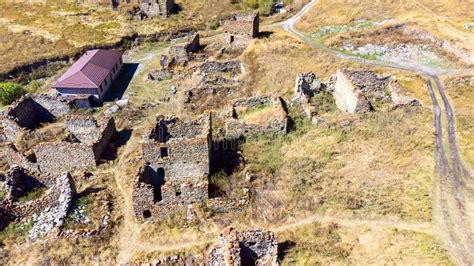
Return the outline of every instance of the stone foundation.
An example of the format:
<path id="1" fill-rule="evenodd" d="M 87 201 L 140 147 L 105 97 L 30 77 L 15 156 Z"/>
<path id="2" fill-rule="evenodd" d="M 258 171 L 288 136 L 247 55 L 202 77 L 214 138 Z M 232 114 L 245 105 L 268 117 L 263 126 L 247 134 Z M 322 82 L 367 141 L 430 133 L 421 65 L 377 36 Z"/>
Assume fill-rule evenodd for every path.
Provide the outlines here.
<path id="1" fill-rule="evenodd" d="M 250 135 L 255 135 L 268 133 L 285 134 L 288 132 L 288 122 L 289 118 L 287 113 L 285 104 L 283 99 L 279 97 L 261 96 L 253 97 L 235 100 L 228 112 L 229 116 L 226 123 L 226 134 L 228 138 L 238 138 Z"/>
<path id="2" fill-rule="evenodd" d="M 6 199 L 0 203 L 0 212 L 6 213 L 10 217 L 0 222 L 4 224 L 14 220 L 9 218 L 21 219 L 33 219 L 33 226 L 29 234 L 32 239 L 48 233 L 62 224 L 66 216 L 76 190 L 74 184 L 70 175 L 66 172 L 60 175 L 41 174 L 18 167 L 13 167 L 7 174 L 3 185 L 7 192 Z M 35 189 L 44 188 L 45 191 L 39 198 L 24 202 L 18 200 Z"/>
<path id="3" fill-rule="evenodd" d="M 239 232 L 232 228 L 231 228 L 220 236 L 217 244 L 209 251 L 207 264 L 213 266 L 230 265 L 279 265 L 278 258 L 278 245 L 274 233 L 270 231 L 254 230 Z"/>

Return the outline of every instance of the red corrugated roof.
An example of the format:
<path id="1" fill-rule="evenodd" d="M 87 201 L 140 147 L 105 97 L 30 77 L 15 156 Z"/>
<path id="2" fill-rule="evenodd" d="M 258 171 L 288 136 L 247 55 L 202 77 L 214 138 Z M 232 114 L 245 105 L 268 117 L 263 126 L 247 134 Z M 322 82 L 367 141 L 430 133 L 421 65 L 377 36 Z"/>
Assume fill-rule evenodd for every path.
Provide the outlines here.
<path id="1" fill-rule="evenodd" d="M 116 51 L 96 49 L 88 51 L 79 59 L 75 62 L 67 72 L 60 77 L 54 86 L 56 88 L 82 88 L 86 89 L 95 88 L 99 88 L 99 87 L 112 70 L 115 65 L 119 62 L 122 57 L 122 53 Z"/>

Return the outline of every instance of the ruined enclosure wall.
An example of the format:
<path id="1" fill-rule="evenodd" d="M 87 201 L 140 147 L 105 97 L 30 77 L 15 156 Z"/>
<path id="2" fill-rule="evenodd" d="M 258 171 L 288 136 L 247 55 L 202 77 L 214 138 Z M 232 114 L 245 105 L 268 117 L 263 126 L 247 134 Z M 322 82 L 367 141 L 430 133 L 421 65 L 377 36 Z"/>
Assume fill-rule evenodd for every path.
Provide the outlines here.
<path id="1" fill-rule="evenodd" d="M 46 172 L 57 173 L 74 170 L 78 170 L 90 167 L 96 167 L 97 163 L 95 155 L 92 147 L 81 143 L 55 142 L 48 143 L 43 143 L 38 145 L 34 150 L 40 170 Z"/>
<path id="2" fill-rule="evenodd" d="M 5 154 L 6 160 L 9 166 L 13 166 L 16 165 L 31 171 L 38 171 L 39 169 L 38 164 L 30 161 L 17 150 L 14 145 L 8 143 L 5 147 Z"/>
<path id="3" fill-rule="evenodd" d="M 226 122 L 226 135 L 230 138 L 237 138 L 249 135 L 255 135 L 267 133 L 284 134 L 288 133 L 288 121 L 289 119 L 284 102 L 280 97 L 259 96 L 257 97 L 253 97 L 235 100 L 232 105 L 229 112 L 230 116 Z M 265 121 L 260 121 L 260 123 L 250 123 L 241 119 L 242 114 L 254 108 L 257 108 L 262 105 L 272 109 L 271 113 Z"/>
<path id="4" fill-rule="evenodd" d="M 15 141 L 17 137 L 29 130 L 33 130 L 39 126 L 42 123 L 52 122 L 56 119 L 66 114 L 70 111 L 70 107 L 67 102 L 60 98 L 43 94 L 33 95 L 27 94 L 11 106 L 2 117 L 2 123 L 7 141 Z"/>
<path id="5" fill-rule="evenodd" d="M 212 266 L 225 265 L 261 265 L 274 266 L 279 265 L 278 258 L 278 244 L 274 233 L 270 231 L 252 230 L 241 232 L 237 232 L 235 229 L 231 228 L 219 236 L 218 243 L 209 251 L 207 264 Z"/>
<path id="6" fill-rule="evenodd" d="M 199 51 L 200 47 L 200 38 L 199 34 L 195 34 L 190 42 L 185 45 L 186 51 L 186 52 L 190 53 L 194 53 Z"/>
<path id="7" fill-rule="evenodd" d="M 45 109 L 56 118 L 58 118 L 64 116 L 71 111 L 71 107 L 70 106 L 65 99 L 63 99 L 57 96 L 53 96 L 42 94 L 34 94 L 36 95 L 31 95 L 31 96 L 35 102 Z"/>
<path id="8" fill-rule="evenodd" d="M 114 119 L 113 118 L 109 118 L 104 124 L 102 124 L 99 130 L 101 133 L 98 140 L 93 146 L 94 153 L 95 155 L 96 161 L 99 161 L 105 149 L 106 149 L 112 138 L 116 133 L 117 132 Z"/>
<path id="9" fill-rule="evenodd" d="M 20 126 L 28 129 L 32 129 L 36 128 L 39 123 L 43 121 L 48 122 L 52 121 L 52 117 L 51 115 L 44 117 L 40 116 L 43 112 L 37 112 L 38 108 L 37 103 L 33 101 L 29 96 L 19 102 L 8 111 L 7 115 L 13 119 Z"/>
<path id="10" fill-rule="evenodd" d="M 81 115 L 83 116 L 70 116 L 66 118 L 65 123 L 67 130 L 71 133 L 82 143 L 88 144 L 90 145 L 97 141 L 100 137 L 101 132 L 98 130 L 98 126 L 96 120 L 91 116 Z"/>

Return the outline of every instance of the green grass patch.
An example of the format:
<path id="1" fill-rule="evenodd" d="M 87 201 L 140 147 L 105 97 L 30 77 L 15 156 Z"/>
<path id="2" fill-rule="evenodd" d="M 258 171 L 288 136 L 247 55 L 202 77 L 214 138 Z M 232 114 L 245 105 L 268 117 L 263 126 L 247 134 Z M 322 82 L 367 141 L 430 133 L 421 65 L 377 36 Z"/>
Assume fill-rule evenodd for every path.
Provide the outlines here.
<path id="1" fill-rule="evenodd" d="M 358 53 L 343 49 L 339 49 L 337 50 L 347 55 L 361 58 L 369 60 L 377 60 L 379 55 L 372 54 L 368 55 Z"/>
<path id="2" fill-rule="evenodd" d="M 46 189 L 47 188 L 41 187 L 37 188 L 36 188 L 28 192 L 26 195 L 19 198 L 18 199 L 19 202 L 26 202 L 38 199 L 43 195 Z"/>
<path id="3" fill-rule="evenodd" d="M 325 91 L 321 91 L 321 92 L 315 95 L 311 100 L 312 103 L 316 108 L 317 113 L 320 114 L 331 113 L 337 111 L 337 107 L 334 98 L 329 92 Z"/>
<path id="4" fill-rule="evenodd" d="M 4 200 L 6 196 L 6 192 L 4 188 L 0 187 L 0 201 Z"/>
<path id="5" fill-rule="evenodd" d="M 372 21 L 368 20 L 358 20 L 348 24 L 325 26 L 321 27 L 315 32 L 311 34 L 312 37 L 316 39 L 321 39 L 324 37 L 332 35 L 338 33 L 355 31 L 359 31 L 373 26 L 374 24 Z"/>
<path id="6" fill-rule="evenodd" d="M 31 219 L 30 221 L 24 222 L 13 222 L 8 225 L 3 231 L 0 231 L 0 243 L 3 243 L 8 240 L 14 240 L 25 235 L 29 231 L 30 231 L 33 225 L 33 221 Z"/>
<path id="7" fill-rule="evenodd" d="M 27 90 L 20 84 L 12 82 L 7 82 L 5 83 L 0 83 L 0 104 L 4 105 L 8 105 L 12 103 L 16 100 L 20 98 L 22 96 L 27 93 Z"/>

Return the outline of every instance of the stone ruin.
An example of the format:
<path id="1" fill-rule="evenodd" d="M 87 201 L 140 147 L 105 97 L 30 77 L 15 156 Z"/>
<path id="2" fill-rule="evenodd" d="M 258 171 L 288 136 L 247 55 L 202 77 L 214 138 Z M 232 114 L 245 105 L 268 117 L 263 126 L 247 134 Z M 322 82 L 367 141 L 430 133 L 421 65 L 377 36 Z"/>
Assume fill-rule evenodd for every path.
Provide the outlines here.
<path id="1" fill-rule="evenodd" d="M 149 263 L 141 263 L 141 265 L 198 265 L 221 266 L 256 265 L 276 266 L 279 265 L 278 254 L 278 244 L 274 233 L 270 231 L 256 230 L 238 231 L 233 228 L 225 229 L 219 237 L 217 242 L 211 247 L 207 254 L 201 255 L 195 255 L 181 256 L 177 255 L 164 257 L 154 260 Z"/>
<path id="2" fill-rule="evenodd" d="M 232 15 L 230 19 L 225 21 L 223 26 L 225 34 L 225 39 L 226 43 L 237 46 L 246 46 L 250 41 L 252 39 L 257 37 L 259 33 L 259 13 L 242 13 Z"/>
<path id="3" fill-rule="evenodd" d="M 41 124 L 54 122 L 55 120 L 64 116 L 71 111 L 71 105 L 64 99 L 58 96 L 52 96 L 44 94 L 27 94 L 7 109 L 1 117 L 5 139 L 8 141 L 14 141 L 21 135 L 27 132 L 32 131 L 41 126 Z"/>
<path id="4" fill-rule="evenodd" d="M 47 172 L 56 173 L 73 170 L 79 170 L 90 167 L 96 167 L 100 160 L 105 149 L 116 132 L 115 122 L 113 117 L 107 117 L 98 123 L 94 117 L 86 115 L 77 115 L 67 117 L 65 123 L 67 130 L 72 136 L 72 140 L 39 143 L 33 150 L 41 172 Z"/>
<path id="5" fill-rule="evenodd" d="M 209 251 L 207 265 L 213 266 L 230 265 L 228 266 L 239 265 L 270 265 L 272 266 L 279 265 L 278 258 L 278 244 L 274 233 L 270 231 L 252 230 L 239 232 L 232 228 L 229 228 L 225 233 L 221 234 L 217 244 Z"/>
<path id="6" fill-rule="evenodd" d="M 6 160 L 10 166 L 17 165 L 29 170 L 51 173 L 60 173 L 65 171 L 78 170 L 84 169 L 90 167 L 96 167 L 100 160 L 105 149 L 116 132 L 115 123 L 113 117 L 107 117 L 98 123 L 92 116 L 84 115 L 70 115 L 65 120 L 66 129 L 70 135 L 68 139 L 51 142 L 42 142 L 33 147 L 28 155 L 23 154 L 12 144 L 7 144 L 5 148 L 5 154 Z"/>
<path id="7" fill-rule="evenodd" d="M 198 203 L 202 202 L 208 198 L 208 180 L 210 169 L 211 125 L 210 115 L 204 115 L 195 120 L 183 121 L 174 117 L 158 117 L 156 125 L 147 136 L 143 145 L 143 159 L 147 164 L 141 168 L 134 184 L 133 195 L 134 214 L 138 220 L 142 221 L 149 218 L 158 219 L 164 215 L 187 204 Z"/>
<path id="8" fill-rule="evenodd" d="M 163 17 L 167 17 L 176 10 L 176 5 L 174 0 L 109 0 L 111 6 L 114 11 L 120 9 L 122 5 L 130 5 L 137 6 L 139 9 L 137 16 L 140 18 Z M 100 0 L 91 0 L 96 2 Z"/>
<path id="9" fill-rule="evenodd" d="M 238 138 L 250 135 L 262 134 L 266 133 L 285 134 L 288 132 L 288 125 L 289 119 L 286 107 L 286 104 L 282 98 L 269 96 L 258 96 L 234 100 L 231 107 L 228 111 L 228 118 L 225 125 L 227 138 Z"/>
<path id="10" fill-rule="evenodd" d="M 316 108 L 311 102 L 311 98 L 316 94 L 320 93 L 323 88 L 323 85 L 317 76 L 311 72 L 307 72 L 309 73 L 304 73 L 297 76 L 296 81 L 295 90 L 295 94 L 291 102 L 296 102 L 300 103 L 307 117 L 312 120 L 313 124 L 317 123 L 317 115 Z"/>
<path id="11" fill-rule="evenodd" d="M 403 97 L 399 94 L 397 89 L 394 90 L 394 80 L 391 76 L 385 75 L 379 75 L 372 71 L 364 70 L 353 70 L 343 69 L 341 70 L 337 70 L 334 87 L 333 95 L 335 99 L 337 107 L 342 111 L 352 113 L 360 113 L 369 112 L 374 110 L 374 103 L 378 101 L 391 102 L 397 105 L 419 105 L 419 102 L 406 96 Z"/>
<path id="12" fill-rule="evenodd" d="M 139 0 L 139 5 L 140 9 L 146 16 L 147 17 L 155 17 L 159 16 L 163 17 L 167 17 L 173 12 L 175 8 L 175 4 L 174 0 Z"/>
<path id="13" fill-rule="evenodd" d="M 160 64 L 163 70 L 164 69 L 170 68 L 173 64 L 177 64 L 181 65 L 191 61 L 190 54 L 198 52 L 200 49 L 200 38 L 199 34 L 194 34 L 189 40 L 182 44 L 177 45 L 170 47 L 169 52 L 169 56 L 164 55 L 161 57 Z"/>
<path id="14" fill-rule="evenodd" d="M 3 185 L 6 192 L 6 196 L 4 200 L 0 202 L 0 213 L 7 214 L 0 219 L 0 224 L 4 226 L 15 220 L 33 220 L 33 225 L 29 233 L 29 237 L 33 239 L 53 231 L 53 229 L 62 225 L 72 202 L 74 196 L 76 192 L 74 183 L 69 173 L 65 172 L 57 175 L 43 174 L 29 171 L 20 167 L 15 166 L 10 169 L 5 178 Z M 37 196 L 39 197 L 26 201 L 21 199 L 36 189 L 41 189 L 45 191 Z"/>
<path id="15" fill-rule="evenodd" d="M 184 92 L 184 107 L 194 112 L 200 112 L 212 109 L 219 109 L 226 106 L 232 98 L 236 98 L 236 96 L 241 90 L 241 83 L 238 77 L 242 72 L 241 62 L 237 61 L 207 61 L 194 68 L 194 76 L 196 80 L 193 86 Z"/>

